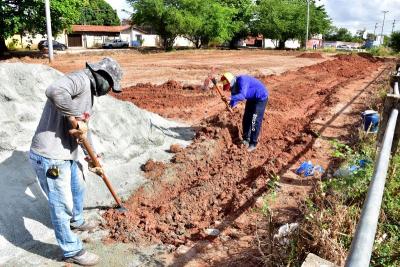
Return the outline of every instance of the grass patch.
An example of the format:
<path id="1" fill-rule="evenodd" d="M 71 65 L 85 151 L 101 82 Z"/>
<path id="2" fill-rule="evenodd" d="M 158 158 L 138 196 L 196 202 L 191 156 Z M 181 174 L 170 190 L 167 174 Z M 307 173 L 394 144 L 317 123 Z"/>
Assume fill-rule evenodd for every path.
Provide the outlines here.
<path id="1" fill-rule="evenodd" d="M 346 170 L 351 166 L 357 165 L 362 159 L 370 163 L 355 171 L 339 177 L 332 177 L 321 183 L 304 207 L 305 218 L 301 225 L 298 240 L 298 259 L 304 258 L 308 252 L 314 253 L 339 265 L 343 265 L 347 256 L 361 211 L 374 170 L 375 148 L 375 139 L 370 137 L 364 137 L 356 147 L 352 148 L 337 141 L 332 142 L 333 156 L 343 159 L 342 168 Z M 400 266 L 400 171 L 400 154 L 393 157 L 388 175 L 374 248 L 370 266 Z"/>

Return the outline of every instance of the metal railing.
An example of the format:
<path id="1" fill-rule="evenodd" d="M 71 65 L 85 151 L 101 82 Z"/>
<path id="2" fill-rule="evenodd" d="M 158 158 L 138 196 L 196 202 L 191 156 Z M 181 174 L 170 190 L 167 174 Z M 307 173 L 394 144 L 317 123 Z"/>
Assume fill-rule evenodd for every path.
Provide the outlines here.
<path id="1" fill-rule="evenodd" d="M 368 267 L 369 265 L 372 253 L 384 191 L 387 174 L 389 166 L 391 155 L 397 148 L 398 140 L 400 129 L 400 123 L 396 126 L 399 113 L 400 103 L 399 85 L 400 75 L 400 64 L 396 65 L 396 73 L 393 77 L 393 94 L 388 94 L 385 101 L 385 105 L 380 127 L 380 133 L 378 136 L 378 148 L 374 171 L 365 202 L 362 210 L 360 219 L 353 239 L 348 257 L 345 266 L 348 267 Z"/>

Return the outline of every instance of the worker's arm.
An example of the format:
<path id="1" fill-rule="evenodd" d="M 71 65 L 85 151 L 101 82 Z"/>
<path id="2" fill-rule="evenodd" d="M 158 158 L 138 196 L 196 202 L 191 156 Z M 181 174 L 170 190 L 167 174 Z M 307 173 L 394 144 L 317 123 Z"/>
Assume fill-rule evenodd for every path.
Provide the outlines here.
<path id="1" fill-rule="evenodd" d="M 236 106 L 238 102 L 243 101 L 246 99 L 245 95 L 246 95 L 249 85 L 247 82 L 239 77 L 236 82 L 235 87 L 236 85 L 236 90 L 232 90 L 232 94 L 230 102 L 230 106 L 233 107 L 235 107 Z"/>

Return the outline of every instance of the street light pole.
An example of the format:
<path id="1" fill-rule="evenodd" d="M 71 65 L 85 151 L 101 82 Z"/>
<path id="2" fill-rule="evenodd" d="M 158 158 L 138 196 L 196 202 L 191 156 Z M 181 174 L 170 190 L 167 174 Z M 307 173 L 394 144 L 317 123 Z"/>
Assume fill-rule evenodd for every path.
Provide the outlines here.
<path id="1" fill-rule="evenodd" d="M 310 0 L 307 0 L 307 17 L 306 34 L 305 47 L 307 50 L 307 46 L 309 35 L 309 23 L 310 7 Z"/>
<path id="2" fill-rule="evenodd" d="M 50 9 L 50 5 L 49 0 L 45 0 L 45 10 L 46 16 L 47 32 L 48 44 L 49 62 L 52 63 L 54 58 L 53 51 L 52 35 L 51 22 Z"/>
<path id="3" fill-rule="evenodd" d="M 386 13 L 390 12 L 388 11 L 382 11 L 384 14 L 382 26 L 381 31 L 381 42 L 380 42 L 382 46 L 383 42 L 383 30 L 385 21 L 385 17 Z"/>

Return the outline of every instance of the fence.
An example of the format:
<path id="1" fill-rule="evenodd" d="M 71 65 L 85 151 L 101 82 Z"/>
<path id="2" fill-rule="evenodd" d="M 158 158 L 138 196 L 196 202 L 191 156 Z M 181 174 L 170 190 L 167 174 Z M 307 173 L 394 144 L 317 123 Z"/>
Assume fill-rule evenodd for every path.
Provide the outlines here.
<path id="1" fill-rule="evenodd" d="M 365 202 L 362 210 L 361 215 L 345 266 L 348 267 L 368 267 L 370 262 L 381 206 L 385 185 L 387 173 L 389 166 L 391 154 L 397 150 L 398 142 L 400 135 L 400 123 L 397 124 L 400 106 L 400 96 L 399 92 L 400 74 L 400 64 L 396 64 L 396 73 L 392 77 L 391 81 L 392 91 L 386 97 L 378 138 L 378 147 L 377 154 L 373 176 L 370 184 Z"/>

